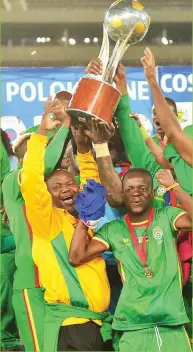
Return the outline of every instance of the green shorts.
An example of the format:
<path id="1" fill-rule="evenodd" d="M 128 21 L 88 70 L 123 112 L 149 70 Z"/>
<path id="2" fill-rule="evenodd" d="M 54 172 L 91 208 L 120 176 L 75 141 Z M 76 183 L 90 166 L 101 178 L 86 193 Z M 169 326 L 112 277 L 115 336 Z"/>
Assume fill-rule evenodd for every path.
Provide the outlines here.
<path id="1" fill-rule="evenodd" d="M 161 327 L 149 328 L 141 330 L 129 331 L 124 333 L 121 338 L 119 342 L 119 351 L 122 352 L 183 352 L 188 352 L 192 351 L 188 336 L 184 327 L 180 326 L 178 327 Z"/>
<path id="2" fill-rule="evenodd" d="M 21 339 L 25 347 L 25 351 L 36 351 L 38 352 L 43 350 L 44 318 L 45 314 L 44 293 L 41 288 L 31 288 L 33 289 L 13 290 L 13 305 L 17 321 L 21 336 Z"/>

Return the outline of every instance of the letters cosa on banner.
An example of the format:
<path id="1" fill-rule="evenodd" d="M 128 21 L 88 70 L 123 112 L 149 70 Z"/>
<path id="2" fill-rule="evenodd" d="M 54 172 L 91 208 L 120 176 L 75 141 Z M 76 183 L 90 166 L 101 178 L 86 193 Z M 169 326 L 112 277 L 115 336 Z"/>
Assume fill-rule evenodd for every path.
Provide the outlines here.
<path id="1" fill-rule="evenodd" d="M 158 67 L 158 75 L 159 83 L 164 95 L 172 99 L 176 102 L 178 110 L 178 117 L 181 124 L 183 128 L 188 125 L 192 124 L 192 66 L 178 66 L 176 67 Z"/>

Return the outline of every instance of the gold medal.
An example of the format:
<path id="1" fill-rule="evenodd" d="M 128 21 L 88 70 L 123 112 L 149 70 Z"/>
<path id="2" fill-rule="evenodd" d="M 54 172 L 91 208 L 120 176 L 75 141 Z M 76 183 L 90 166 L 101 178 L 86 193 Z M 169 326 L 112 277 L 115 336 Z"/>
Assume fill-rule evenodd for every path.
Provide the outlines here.
<path id="1" fill-rule="evenodd" d="M 152 270 L 148 268 L 145 268 L 144 271 L 145 276 L 148 278 L 153 278 L 154 274 Z"/>

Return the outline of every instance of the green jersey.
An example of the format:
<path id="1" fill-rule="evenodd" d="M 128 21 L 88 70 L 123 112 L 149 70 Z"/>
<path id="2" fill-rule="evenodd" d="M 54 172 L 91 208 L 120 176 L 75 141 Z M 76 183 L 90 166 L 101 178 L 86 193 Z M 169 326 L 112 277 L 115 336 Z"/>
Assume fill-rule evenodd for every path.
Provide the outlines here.
<path id="1" fill-rule="evenodd" d="M 163 167 L 157 163 L 149 148 L 147 146 L 145 142 L 139 127 L 134 119 L 128 117 L 131 112 L 129 102 L 128 95 L 122 96 L 117 109 L 117 115 L 119 126 L 120 132 L 125 148 L 133 167 L 138 168 L 145 168 L 151 175 L 153 179 L 154 188 L 155 194 L 153 205 L 153 207 L 162 207 L 169 204 L 168 200 L 162 185 L 159 184 L 156 178 L 156 173 Z M 177 152 L 173 157 L 171 155 L 172 161 L 166 154 L 169 147 L 172 147 L 174 151 L 175 149 L 172 145 L 165 147 L 164 153 L 166 157 L 174 164 L 174 168 L 179 182 L 182 187 L 186 192 L 190 193 L 192 182 L 192 180 L 190 184 L 190 179 L 192 176 L 192 170 L 190 174 L 191 167 L 186 164 Z M 184 130 L 186 134 L 186 131 L 190 134 L 190 126 Z"/>
<path id="2" fill-rule="evenodd" d="M 32 250 L 33 234 L 29 223 L 26 216 L 25 203 L 21 193 L 19 178 L 20 170 L 13 170 L 5 179 L 3 183 L 3 190 L 4 202 L 10 224 L 11 229 L 14 235 L 16 246 L 16 252 L 15 256 L 16 270 L 14 278 L 14 289 L 33 288 L 40 287 L 38 270 L 32 258 Z M 68 128 L 62 127 L 58 133 L 46 149 L 45 158 L 45 173 L 48 174 L 52 172 L 61 155 L 66 138 L 68 134 Z"/>
<path id="3" fill-rule="evenodd" d="M 106 245 L 107 249 L 111 248 L 114 255 L 117 260 L 121 277 L 123 282 L 123 287 L 114 316 L 113 329 L 122 331 L 142 329 L 157 326 L 174 326 L 183 324 L 188 322 L 183 300 L 182 295 L 181 273 L 175 243 L 175 238 L 178 233 L 175 226 L 176 220 L 186 212 L 179 209 L 170 207 L 164 207 L 155 209 L 153 219 L 148 227 L 146 235 L 149 239 L 146 245 L 147 257 L 147 267 L 153 271 L 154 275 L 152 278 L 145 277 L 144 268 L 138 256 L 131 237 L 125 218 L 106 224 L 96 235 L 94 239 L 101 242 Z M 142 223 L 132 224 L 139 243 L 141 244 L 146 231 L 147 221 Z"/>
<path id="4" fill-rule="evenodd" d="M 134 168 L 144 168 L 149 171 L 152 176 L 154 185 L 155 197 L 153 207 L 163 207 L 165 203 L 164 199 L 163 186 L 161 190 L 160 185 L 155 177 L 157 172 L 162 168 L 156 161 L 150 150 L 147 146 L 145 142 L 141 132 L 135 120 L 129 117 L 131 111 L 129 103 L 128 94 L 121 97 L 117 110 L 117 115 L 121 137 L 123 141 L 125 149 Z"/>
<path id="5" fill-rule="evenodd" d="M 188 135 L 192 141 L 193 135 L 193 125 L 190 125 L 188 126 L 183 129 L 184 133 Z"/>

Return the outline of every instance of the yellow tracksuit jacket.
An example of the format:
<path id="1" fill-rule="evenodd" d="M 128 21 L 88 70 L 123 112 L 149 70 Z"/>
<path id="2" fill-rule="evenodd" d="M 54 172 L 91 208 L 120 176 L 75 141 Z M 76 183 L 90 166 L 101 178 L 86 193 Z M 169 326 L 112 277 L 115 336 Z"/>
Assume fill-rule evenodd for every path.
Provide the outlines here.
<path id="1" fill-rule="evenodd" d="M 103 312 L 107 310 L 110 302 L 110 290 L 106 272 L 105 263 L 101 256 L 79 267 L 75 268 L 71 266 L 68 260 L 68 254 L 71 242 L 74 232 L 74 226 L 78 220 L 62 209 L 53 207 L 51 195 L 48 191 L 47 186 L 44 180 L 44 155 L 48 138 L 34 133 L 28 142 L 28 148 L 24 159 L 22 172 L 21 185 L 22 194 L 25 201 L 28 220 L 32 228 L 33 234 L 33 247 L 32 251 L 34 262 L 38 266 L 41 285 L 45 290 L 45 301 L 49 303 L 64 303 L 70 305 L 86 308 L 99 312 Z M 88 178 L 99 181 L 98 169 L 91 153 L 84 154 L 79 154 L 78 158 L 80 170 L 81 184 L 84 184 Z M 68 318 L 62 325 L 69 325 L 73 324 L 84 323 L 89 320 L 78 318 Z"/>

